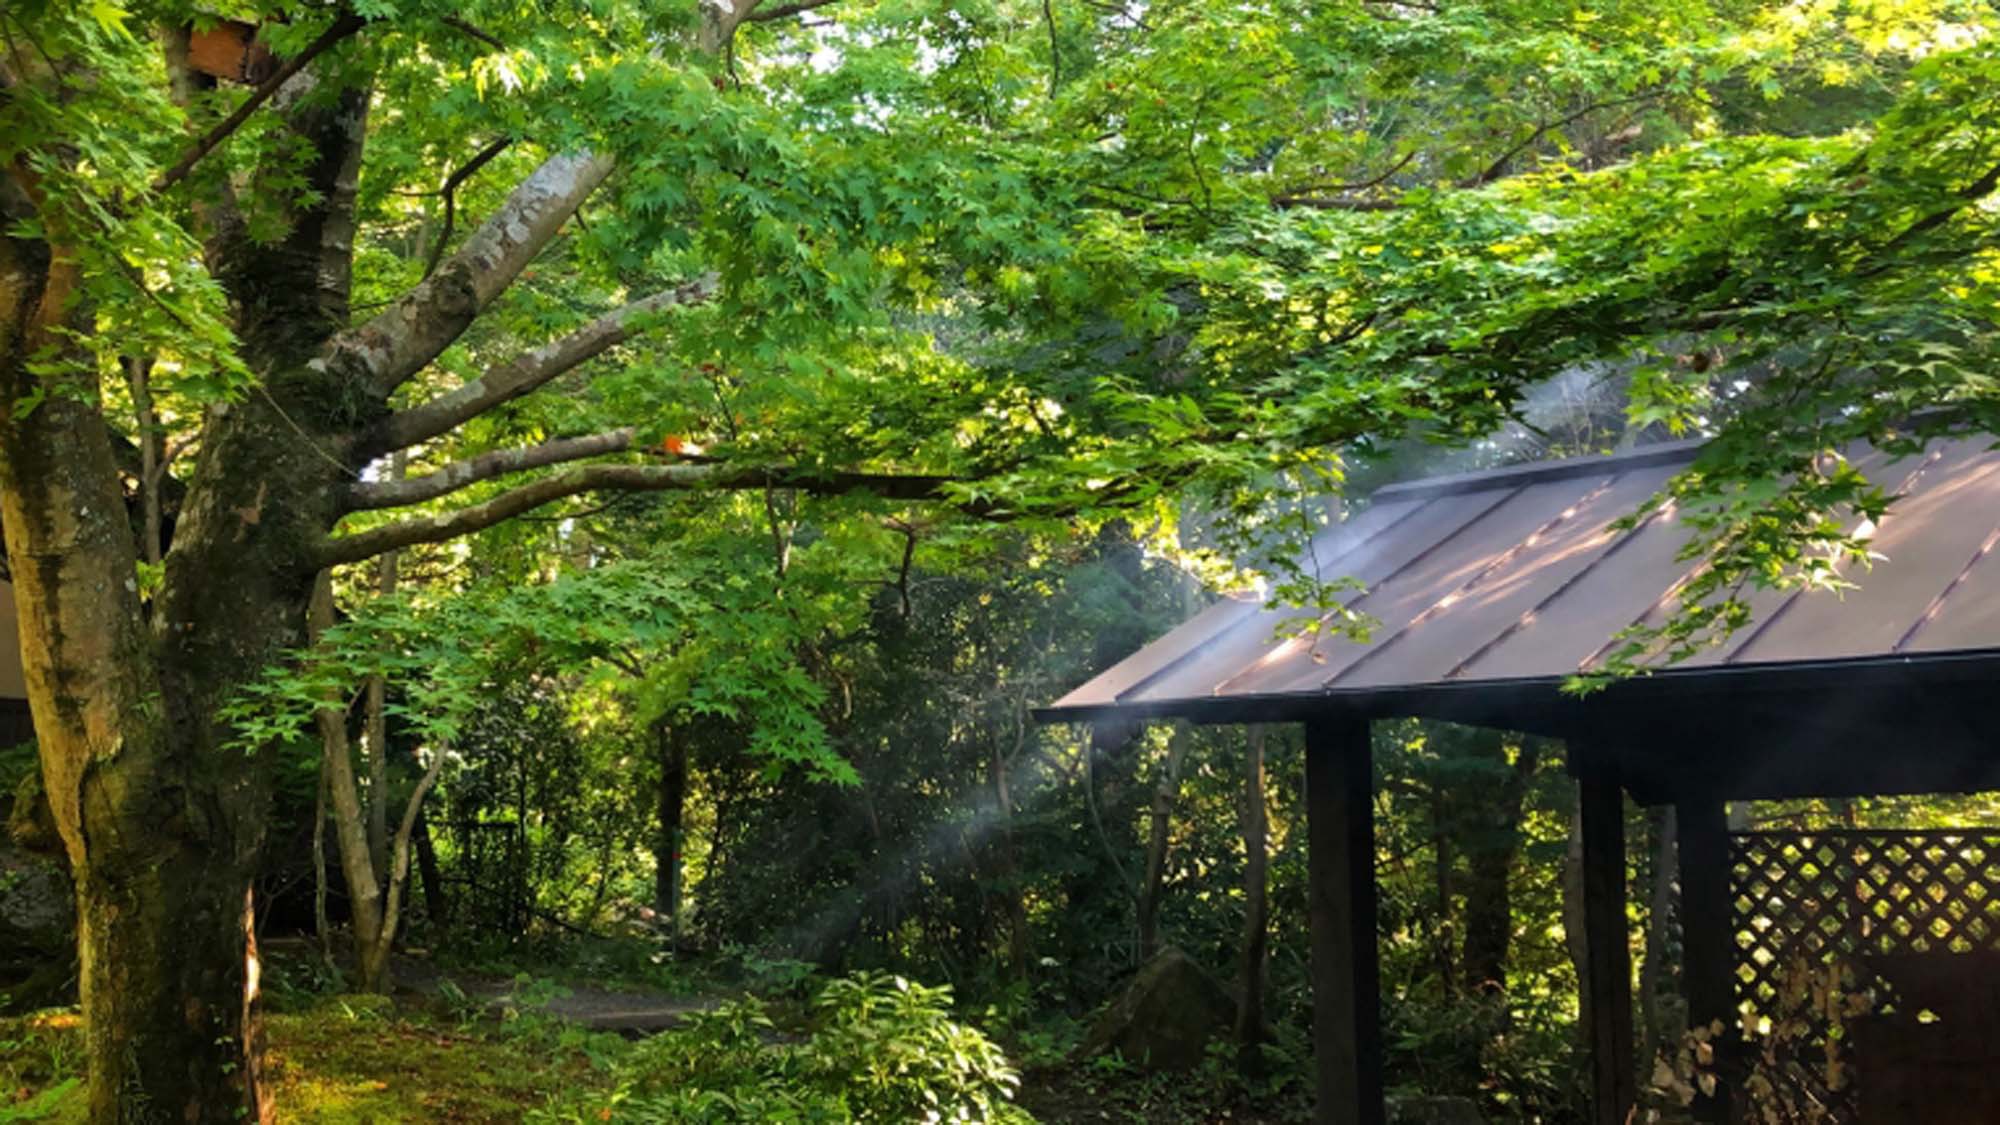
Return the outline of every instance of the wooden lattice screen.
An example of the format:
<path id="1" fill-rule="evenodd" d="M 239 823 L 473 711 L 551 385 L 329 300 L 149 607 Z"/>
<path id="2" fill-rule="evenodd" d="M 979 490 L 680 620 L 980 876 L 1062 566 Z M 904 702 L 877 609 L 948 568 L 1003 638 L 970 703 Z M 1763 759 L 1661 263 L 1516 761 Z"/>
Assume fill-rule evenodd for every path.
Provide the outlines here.
<path id="1" fill-rule="evenodd" d="M 1955 955 L 2000 953 L 2000 831 L 1934 830 L 1865 830 L 1756 832 L 1733 834 L 1731 879 L 1738 999 L 1750 1022 L 1777 1012 L 1784 973 L 1842 963 L 1860 975 L 1856 987 L 1873 991 L 1876 1011 L 1894 1013 L 1898 999 L 1890 982 L 1876 975 L 1886 966 Z M 1776 1069 L 1765 1065 L 1766 1077 L 1821 1107 L 1836 1121 L 1860 1120 L 1855 1088 L 1829 1089 L 1823 1060 L 1839 1050 L 1828 1041 L 1827 1020 L 1814 1020 L 1812 1032 L 1784 1052 Z"/>

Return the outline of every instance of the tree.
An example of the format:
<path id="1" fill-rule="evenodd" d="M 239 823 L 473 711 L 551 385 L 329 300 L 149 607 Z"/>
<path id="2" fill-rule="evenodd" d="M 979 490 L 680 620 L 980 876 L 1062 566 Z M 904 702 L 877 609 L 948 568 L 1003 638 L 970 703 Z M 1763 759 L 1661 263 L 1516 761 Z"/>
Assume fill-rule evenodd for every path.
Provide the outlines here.
<path id="1" fill-rule="evenodd" d="M 1850 557 L 1862 547 L 1819 515 L 1839 503 L 1877 514 L 1889 499 L 1854 472 L 1797 473 L 1850 438 L 1914 438 L 1991 424 L 1992 194 L 2000 175 L 1991 83 L 2000 67 L 1978 14 L 1887 7 L 1816 37 L 1751 4 L 1700 12 L 1639 0 L 1589 14 L 1545 2 L 1433 9 L 1357 0 L 1290 11 L 1173 4 L 1132 11 L 837 5 L 605 4 L 569 22 L 507 5 L 238 5 L 282 64 L 247 91 L 212 74 L 214 17 L 190 5 L 16 5 L 0 13 L 0 512 L 47 792 L 76 877 L 94 1121 L 143 1112 L 195 1121 L 262 1113 L 246 919 L 275 739 L 245 741 L 240 694 L 301 646 L 316 573 L 469 535 L 591 492 L 748 493 L 772 506 L 813 499 L 881 514 L 921 503 L 993 521 L 1083 521 L 1140 510 L 1171 530 L 1188 495 L 1227 511 L 1240 535 L 1264 534 L 1268 501 L 1357 446 L 1419 430 L 1463 437 L 1491 430 L 1539 379 L 1602 356 L 1653 356 L 1637 385 L 1638 416 L 1691 425 L 1746 364 L 1769 366 L 1677 495 L 1716 502 L 1706 527 L 1717 564 L 1688 600 L 1713 608 L 1668 643 L 1740 621 L 1733 582 L 1835 580 L 1814 543 Z M 1712 138 L 1711 104 L 1839 68 L 1900 91 L 1867 131 L 1821 138 Z M 602 356 L 577 394 L 538 394 Z M 408 450 L 407 479 L 380 469 Z"/>

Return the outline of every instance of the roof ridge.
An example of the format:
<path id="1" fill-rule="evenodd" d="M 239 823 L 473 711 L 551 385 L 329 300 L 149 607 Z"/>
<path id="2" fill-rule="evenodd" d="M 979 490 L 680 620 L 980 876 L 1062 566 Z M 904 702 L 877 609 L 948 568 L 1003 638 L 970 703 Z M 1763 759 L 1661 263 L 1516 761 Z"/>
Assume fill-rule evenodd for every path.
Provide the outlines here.
<path id="1" fill-rule="evenodd" d="M 1691 460 L 1708 438 L 1695 438 L 1651 444 L 1628 452 L 1577 457 L 1525 463 L 1484 470 L 1422 478 L 1383 486 L 1370 494 L 1372 499 L 1423 497 L 1447 495 L 1501 487 L 1518 487 L 1528 484 L 1611 471 L 1621 473 L 1631 469 Z"/>

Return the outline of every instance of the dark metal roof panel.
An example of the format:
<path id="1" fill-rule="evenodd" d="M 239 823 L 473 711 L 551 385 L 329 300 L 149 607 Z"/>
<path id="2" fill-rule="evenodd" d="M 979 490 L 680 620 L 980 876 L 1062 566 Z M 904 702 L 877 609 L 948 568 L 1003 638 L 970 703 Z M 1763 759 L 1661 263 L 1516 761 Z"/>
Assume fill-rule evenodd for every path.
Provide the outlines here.
<path id="1" fill-rule="evenodd" d="M 1275 692 L 1305 690 L 1334 681 L 1445 598 L 1476 583 L 1524 541 L 1545 528 L 1577 499 L 1578 489 L 1601 483 L 1588 477 L 1531 484 L 1520 489 L 1473 494 L 1507 496 L 1503 502 L 1488 509 L 1453 535 L 1435 542 L 1410 563 L 1374 585 L 1349 607 L 1372 618 L 1374 625 L 1367 642 L 1361 644 L 1340 635 L 1304 638 L 1256 674 L 1231 683 L 1230 691 Z"/>
<path id="2" fill-rule="evenodd" d="M 1478 658 L 1522 629 L 1533 629 L 1536 610 L 1605 558 L 1624 533 L 1612 528 L 1615 521 L 1629 514 L 1662 486 L 1672 470 L 1650 465 L 1613 476 L 1567 505 L 1557 517 L 1506 552 L 1494 568 L 1435 602 L 1400 632 L 1381 638 L 1328 682 L 1335 687 L 1364 687 L 1416 682 L 1439 682 L 1463 677 Z"/>
<path id="3" fill-rule="evenodd" d="M 1138 691 L 1152 682 L 1176 671 L 1194 655 L 1211 649 L 1224 638 L 1268 637 L 1273 629 L 1269 621 L 1279 616 L 1266 611 L 1255 597 L 1231 596 L 1211 606 L 1055 703 L 1056 708 L 1101 705 Z M 1328 573 L 1342 573 L 1341 566 L 1351 565 L 1350 552 L 1425 504 L 1421 499 L 1376 503 L 1351 520 L 1316 536 L 1312 550 Z M 1245 622 L 1254 619 L 1263 622 L 1257 628 L 1244 629 Z"/>
<path id="4" fill-rule="evenodd" d="M 1392 697 L 1415 689 L 1556 680 L 1600 661 L 1628 625 L 1661 620 L 1698 567 L 1680 555 L 1690 536 L 1668 504 L 1631 529 L 1614 528 L 1696 455 L 1694 443 L 1679 443 L 1620 457 L 1584 459 L 1417 482 L 1382 489 L 1363 513 L 1313 545 L 1322 578 L 1353 577 L 1364 586 L 1348 605 L 1378 623 L 1366 641 L 1312 628 L 1311 612 L 1238 601 L 1213 607 L 1057 703 L 1049 713 L 1115 706 L 1158 714 L 1234 699 L 1276 701 L 1332 695 Z M 1879 528 L 1869 529 L 1879 559 L 1846 594 L 1753 592 L 1754 626 L 1688 663 L 1718 674 L 1829 662 L 2000 649 L 2000 455 L 1983 440 L 1942 443 L 1927 456 L 1892 462 L 1870 450 L 1849 450 L 1857 462 L 1902 495 Z"/>
<path id="5" fill-rule="evenodd" d="M 1230 596 L 1214 603 L 1104 673 L 1071 692 L 1056 703 L 1056 707 L 1075 707 L 1107 704 L 1209 642 L 1239 620 L 1258 613 L 1261 603 L 1253 597 Z"/>
<path id="6" fill-rule="evenodd" d="M 2000 455 L 1966 444 L 1942 449 L 1936 462 L 1921 466 L 1871 537 L 1871 550 L 1880 556 L 1870 568 L 1846 576 L 1857 588 L 1838 593 L 1820 592 L 1799 595 L 1782 616 L 1730 654 L 1729 663 L 1740 664 L 1870 655 L 1895 651 L 1904 636 L 1923 619 L 1932 601 L 1945 591 L 2000 521 Z M 1987 643 L 2000 642 L 2000 633 L 1988 634 Z"/>
<path id="7" fill-rule="evenodd" d="M 1369 509 L 1355 522 L 1367 521 L 1383 530 L 1361 538 L 1333 557 L 1320 559 L 1321 578 L 1351 576 L 1371 586 L 1394 573 L 1425 549 L 1448 536 L 1506 497 L 1505 493 L 1489 492 L 1395 501 Z M 1243 694 L 1228 681 L 1254 673 L 1261 665 L 1282 655 L 1279 633 L 1310 626 L 1315 614 L 1294 608 L 1269 608 L 1249 616 L 1205 648 L 1137 690 L 1121 695 L 1120 702 Z"/>

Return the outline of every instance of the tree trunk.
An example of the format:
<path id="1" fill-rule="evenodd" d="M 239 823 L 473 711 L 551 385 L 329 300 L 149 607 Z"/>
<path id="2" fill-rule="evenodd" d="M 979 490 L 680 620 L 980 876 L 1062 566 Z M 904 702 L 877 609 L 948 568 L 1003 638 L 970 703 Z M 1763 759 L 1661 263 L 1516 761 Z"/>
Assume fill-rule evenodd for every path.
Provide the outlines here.
<path id="1" fill-rule="evenodd" d="M 1164 877 L 1170 846 L 1171 811 L 1179 789 L 1181 767 L 1191 738 L 1190 729 L 1183 724 L 1174 729 L 1154 792 L 1150 815 L 1150 829 L 1146 867 L 1137 905 L 1138 957 L 1143 964 L 1159 952 L 1158 927 L 1158 912 L 1163 891 Z"/>
<path id="2" fill-rule="evenodd" d="M 320 947 L 322 959 L 330 970 L 335 967 L 328 910 L 328 871 L 325 844 L 325 830 L 329 797 L 329 787 L 327 765 L 323 756 L 318 773 L 311 849 L 314 868 L 314 907 L 315 935 Z"/>
<path id="3" fill-rule="evenodd" d="M 448 922 L 448 905 L 440 866 L 429 828 L 427 816 L 420 807 L 416 821 L 413 840 L 420 875 L 423 882 L 426 912 L 431 926 L 442 927 Z"/>
<path id="4" fill-rule="evenodd" d="M 1435 902 L 1432 930 L 1432 952 L 1440 985 L 1447 996 L 1456 996 L 1458 989 L 1455 948 L 1455 889 L 1453 876 L 1456 858 L 1453 846 L 1458 827 L 1453 796 L 1446 784 L 1433 784 L 1430 795 L 1430 807 L 1432 823 L 1433 875 Z"/>
<path id="5" fill-rule="evenodd" d="M 654 843 L 655 873 L 655 910 L 667 919 L 673 943 L 678 947 L 681 931 L 680 904 L 680 868 L 687 785 L 687 750 L 667 721 L 661 720 L 655 725 L 660 775 L 657 830 Z"/>
<path id="6" fill-rule="evenodd" d="M 1017 843 L 1013 822 L 1013 805 L 1009 780 L 1009 763 L 1018 759 L 1028 739 L 1028 718 L 1024 698 L 1016 713 L 1016 732 L 1012 754 L 1004 754 L 997 736 L 992 740 L 989 770 L 999 825 L 993 845 L 997 858 L 996 873 L 1007 914 L 1008 933 L 1007 962 L 1009 970 L 1016 979 L 1025 978 L 1030 944 L 1030 924 L 1027 900 L 1021 878 Z"/>
<path id="7" fill-rule="evenodd" d="M 1242 817 L 1242 834 L 1246 856 L 1244 880 L 1245 913 L 1240 974 L 1241 1001 L 1236 1028 L 1239 1068 L 1246 1075 L 1257 1076 L 1263 1072 L 1264 995 L 1268 957 L 1269 919 L 1267 892 L 1269 851 L 1266 800 L 1265 754 L 1267 728 L 1258 724 L 1248 729 Z"/>
<path id="8" fill-rule="evenodd" d="M 1464 847 L 1467 861 L 1463 948 L 1461 966 L 1466 989 L 1473 995 L 1504 992 L 1513 923 L 1511 908 L 1510 877 L 1520 846 L 1520 825 L 1528 783 L 1539 764 L 1542 743 L 1532 739 L 1524 740 L 1510 768 L 1505 762 L 1505 741 L 1498 732 L 1483 732 L 1473 744 L 1474 754 L 1505 770 L 1497 790 L 1478 804 L 1478 818 Z"/>
<path id="9" fill-rule="evenodd" d="M 1581 826 L 1581 802 L 1579 798 L 1571 812 L 1569 837 L 1562 873 L 1562 913 L 1566 946 L 1578 983 L 1579 1016 L 1577 1025 L 1580 1036 L 1593 1026 L 1593 1011 L 1587 986 L 1589 959 L 1584 911 L 1583 854 Z"/>
<path id="10" fill-rule="evenodd" d="M 124 1100 L 127 1091 L 145 1091 L 147 1104 L 161 1109 L 158 1120 L 199 1121 L 269 1120 L 269 1106 L 259 1083 L 262 1042 L 249 878 L 218 879 L 209 863 L 165 861 L 142 873 L 78 871 L 78 926 L 86 1048 L 90 1069 L 89 1120 L 103 1123 L 135 1120 Z"/>
<path id="11" fill-rule="evenodd" d="M 156 642 L 143 625 L 134 578 L 138 559 L 104 422 L 84 396 L 51 395 L 31 412 L 0 411 L 0 511 L 45 786 L 74 878 L 91 1122 L 129 1121 L 129 1092 L 139 1090 L 160 1120 L 231 1122 L 266 1116 L 257 1073 L 256 974 L 248 930 L 256 789 L 226 782 L 244 755 L 204 750 L 208 731 L 180 721 L 154 659 Z M 0 285 L 0 389 L 11 401 L 30 384 L 24 361 L 61 314 L 61 269 L 33 261 L 32 248 L 12 238 L 0 240 L 1 275 L 14 266 L 41 284 L 38 293 Z"/>
<path id="12" fill-rule="evenodd" d="M 386 685 L 382 676 L 370 676 L 366 685 L 365 745 L 369 772 L 369 784 L 367 792 L 368 836 L 371 863 L 378 874 L 387 871 L 391 862 L 388 830 L 389 778 L 388 768 L 389 756 L 386 714 Z M 389 551 L 377 560 L 377 589 L 385 597 L 396 593 L 399 576 L 398 552 Z M 391 459 L 388 480 L 399 480 L 405 474 L 406 454 L 399 450 Z"/>
<path id="13" fill-rule="evenodd" d="M 1649 1074 L 1663 1044 L 1678 1041 L 1678 1037 L 1670 1033 L 1660 1002 L 1667 989 L 1667 979 L 1672 970 L 1669 951 L 1678 867 L 1677 819 L 1673 805 L 1661 805 L 1648 811 L 1652 889 L 1648 901 L 1644 949 L 1639 982 L 1640 1042 L 1636 1058 L 1641 1076 Z"/>

